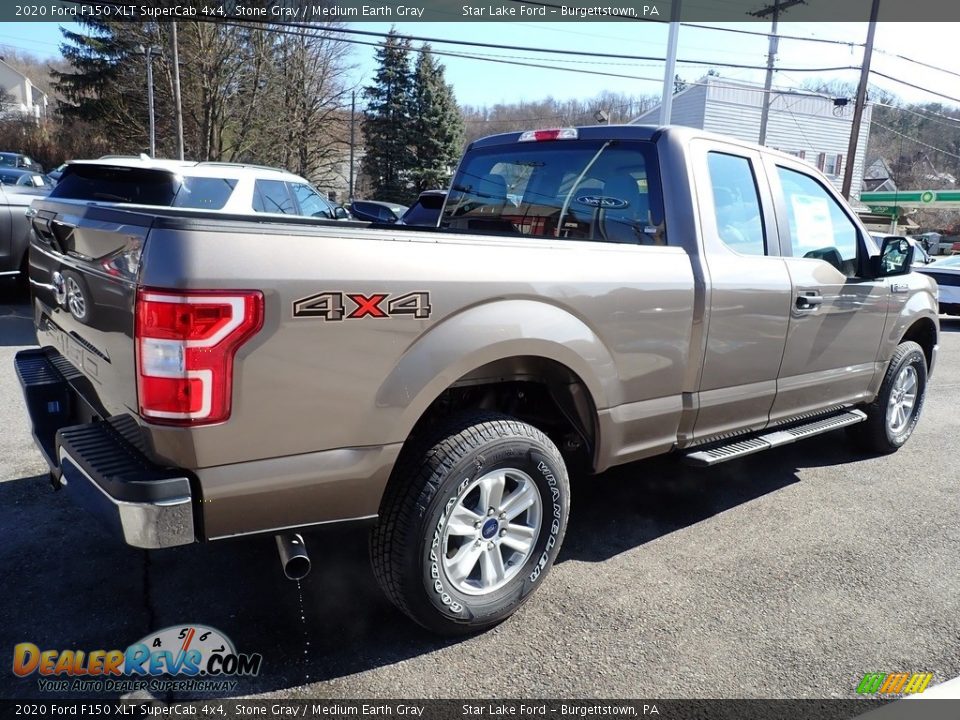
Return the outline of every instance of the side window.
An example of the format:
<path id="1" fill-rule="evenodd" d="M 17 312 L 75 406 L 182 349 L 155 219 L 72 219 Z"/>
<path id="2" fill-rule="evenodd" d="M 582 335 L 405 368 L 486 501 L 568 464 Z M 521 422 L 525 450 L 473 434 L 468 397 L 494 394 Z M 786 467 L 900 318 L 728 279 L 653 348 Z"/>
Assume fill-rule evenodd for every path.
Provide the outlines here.
<path id="1" fill-rule="evenodd" d="M 793 256 L 823 260 L 848 277 L 853 277 L 857 275 L 858 233 L 856 226 L 844 212 L 835 200 L 820 183 L 808 175 L 778 166 L 778 173 L 784 196 L 790 233 L 790 245 Z"/>
<path id="2" fill-rule="evenodd" d="M 182 184 L 175 197 L 173 203 L 174 207 L 215 210 L 220 210 L 225 206 L 237 184 L 237 180 L 224 178 L 184 177 Z"/>
<path id="3" fill-rule="evenodd" d="M 257 180 L 255 184 L 253 205 L 254 212 L 297 214 L 285 182 L 273 180 Z"/>
<path id="4" fill-rule="evenodd" d="M 766 247 L 762 214 L 758 189 L 750 160 L 746 158 L 717 152 L 708 152 L 708 166 L 714 203 L 716 225 L 720 238 L 729 248 L 746 255 L 765 255 Z"/>
<path id="5" fill-rule="evenodd" d="M 325 199 L 324 199 L 307 184 L 299 183 L 292 183 L 291 186 L 300 208 L 300 214 L 304 216 L 332 219 L 333 215 L 331 208 Z"/>

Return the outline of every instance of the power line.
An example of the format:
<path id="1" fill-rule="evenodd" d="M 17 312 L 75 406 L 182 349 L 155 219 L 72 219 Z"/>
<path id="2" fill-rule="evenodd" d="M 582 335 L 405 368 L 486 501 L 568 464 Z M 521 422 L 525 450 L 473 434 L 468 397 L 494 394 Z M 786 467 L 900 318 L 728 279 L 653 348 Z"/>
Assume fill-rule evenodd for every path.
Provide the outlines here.
<path id="1" fill-rule="evenodd" d="M 904 134 L 879 122 L 874 121 L 873 123 L 879 127 L 914 143 L 953 158 L 960 160 L 960 155 L 951 152 L 926 143 Z"/>
<path id="2" fill-rule="evenodd" d="M 424 36 L 398 34 L 394 37 L 420 42 L 536 53 L 543 53 L 570 56 L 603 58 L 620 60 L 665 61 L 664 57 L 619 54 L 524 46 L 504 45 L 463 40 L 454 40 Z M 289 28 L 382 38 L 388 37 L 389 33 L 343 28 L 336 28 L 292 21 L 273 22 L 253 19 L 229 17 L 224 20 L 209 18 L 208 22 L 221 23 L 242 27 L 253 25 L 267 25 L 268 30 L 279 32 L 278 27 Z M 721 67 L 749 70 L 764 70 L 765 66 L 725 62 L 688 59 L 677 59 L 684 64 Z M 960 99 L 922 87 L 872 69 L 870 73 L 960 104 Z M 795 68 L 781 67 L 777 71 L 788 72 L 829 72 L 860 69 L 854 65 L 846 66 Z M 433 54 L 451 57 L 469 58 L 510 65 L 506 59 L 489 57 L 484 58 L 448 51 L 435 50 Z M 657 81 L 661 79 L 594 71 L 572 69 L 569 71 L 626 79 Z M 692 26 L 769 37 L 769 33 L 720 28 L 705 25 L 685 24 Z M 519 66 L 559 70 L 565 69 L 542 64 L 511 61 Z M 561 7 L 534 0 L 510 0 L 516 2 L 554 7 Z M 341 42 L 378 47 L 379 43 L 373 43 L 342 39 Z M 73 4 L 90 4 L 109 5 L 112 3 L 91 3 L 87 0 L 64 0 Z M 802 40 L 813 39 L 796 36 L 780 36 Z M 829 41 L 833 43 L 853 46 L 859 44 Z M 900 55 L 906 60 L 913 60 Z"/>
<path id="3" fill-rule="evenodd" d="M 498 44 L 464 40 L 453 40 L 441 38 L 395 33 L 392 37 L 420 42 L 492 49 L 582 57 L 592 57 L 621 60 L 664 61 L 665 57 L 655 56 L 632 55 L 551 48 Z M 288 21 L 274 22 L 248 18 L 227 17 L 230 22 L 247 24 L 277 26 L 315 31 L 320 29 L 326 32 L 384 38 L 390 37 L 389 33 L 348 28 L 319 27 L 307 23 Z M 766 70 L 766 65 L 751 65 L 739 63 L 678 58 L 678 62 L 685 64 L 742 69 Z M 779 68 L 786 72 L 828 72 L 858 69 L 854 66 L 845 66 L 794 68 Z M 66 0 L 70 2 L 80 3 L 84 0 Z M 211 18 L 210 22 L 225 22 Z"/>
<path id="4" fill-rule="evenodd" d="M 681 26 L 708 30 L 712 31 L 734 33 L 769 38 L 772 33 L 714 26 L 699 23 L 681 22 Z M 865 43 L 859 43 L 821 38 L 815 38 L 793 35 L 778 34 L 781 39 L 837 45 L 848 47 L 863 47 Z M 628 16 L 611 16 L 612 20 L 628 20 L 658 24 L 668 24 L 670 21 L 652 18 Z M 565 6 L 535 0 L 510 0 L 517 3 L 557 9 L 561 9 Z"/>
<path id="5" fill-rule="evenodd" d="M 870 70 L 871 74 L 879 76 L 896 83 L 910 87 L 951 101 L 960 104 L 960 98 L 953 97 L 915 84 L 886 74 L 876 70 Z"/>
<path id="6" fill-rule="evenodd" d="M 662 78 L 606 72 L 602 71 L 560 67 L 538 63 L 506 59 L 501 56 L 492 56 L 461 53 L 453 51 L 431 49 L 432 54 L 437 56 L 476 60 L 501 64 L 591 75 L 645 81 L 660 82 Z M 709 82 L 685 81 L 688 86 L 704 86 L 711 84 L 716 86 L 764 94 L 768 92 L 761 87 L 753 87 L 745 85 L 724 83 L 713 80 Z M 834 100 L 832 96 L 810 91 L 802 91 L 786 88 L 779 88 L 768 91 L 772 94 L 787 95 L 800 95 Z M 379 43 L 354 39 L 340 38 L 337 42 L 373 47 L 380 47 Z M 314 37 L 307 32 L 294 29 L 280 29 L 270 28 L 269 31 L 289 35 Z M 218 24 L 248 29 L 249 24 L 216 20 Z"/>
<path id="7" fill-rule="evenodd" d="M 960 129 L 960 119 L 932 111 L 926 110 L 922 112 L 905 107 L 877 101 L 873 101 L 875 105 L 885 107 L 896 111 L 909 113 L 926 120 L 942 125 L 956 129 Z M 944 122 L 935 118 L 943 118 L 952 122 Z"/>
<path id="8" fill-rule="evenodd" d="M 897 58 L 923 67 L 941 72 L 955 77 L 960 78 L 960 73 L 953 71 L 912 58 L 899 54 L 886 51 L 877 48 L 875 51 L 889 57 Z"/>
<path id="9" fill-rule="evenodd" d="M 828 39 L 824 38 L 816 38 L 782 34 L 778 34 L 780 39 L 825 44 L 837 45 L 851 48 L 856 47 L 864 47 L 864 43 Z M 772 33 L 759 31 L 754 31 L 732 28 L 719 27 L 695 23 L 681 23 L 681 26 L 703 29 L 712 31 L 733 33 L 763 37 L 769 38 Z"/>

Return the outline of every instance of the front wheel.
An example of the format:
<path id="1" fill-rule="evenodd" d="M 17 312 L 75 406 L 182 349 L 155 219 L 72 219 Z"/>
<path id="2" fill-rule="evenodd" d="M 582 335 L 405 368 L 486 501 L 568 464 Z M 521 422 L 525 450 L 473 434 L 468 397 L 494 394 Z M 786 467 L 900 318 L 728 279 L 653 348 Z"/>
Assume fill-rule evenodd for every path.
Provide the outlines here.
<path id="1" fill-rule="evenodd" d="M 554 444 L 538 429 L 506 416 L 484 413 L 456 418 L 427 439 L 404 450 L 383 499 L 379 519 L 371 535 L 371 561 L 380 586 L 395 605 L 425 628 L 450 636 L 487 629 L 513 614 L 542 582 L 557 556 L 565 531 L 569 506 L 569 483 L 565 464 Z"/>
<path id="2" fill-rule="evenodd" d="M 883 454 L 894 452 L 906 443 L 916 426 L 923 406 L 927 382 L 927 369 L 926 358 L 919 344 L 908 340 L 898 346 L 891 360 L 875 401 L 864 409 L 868 420 L 851 428 L 851 432 L 860 445 L 870 451 Z"/>

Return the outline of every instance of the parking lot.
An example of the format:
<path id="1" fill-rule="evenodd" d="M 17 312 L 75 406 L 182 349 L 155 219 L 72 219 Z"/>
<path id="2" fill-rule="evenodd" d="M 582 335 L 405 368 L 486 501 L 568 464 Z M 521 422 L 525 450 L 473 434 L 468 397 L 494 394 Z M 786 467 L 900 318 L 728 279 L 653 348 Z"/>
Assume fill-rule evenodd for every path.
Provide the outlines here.
<path id="1" fill-rule="evenodd" d="M 39 697 L 36 679 L 17 681 L 8 670 L 12 645 L 29 640 L 42 648 L 122 648 L 152 631 L 182 623 L 203 623 L 229 634 L 240 651 L 264 654 L 261 676 L 240 682 L 239 694 L 281 698 L 522 697 L 851 697 L 864 672 L 933 671 L 935 684 L 960 675 L 960 542 L 956 439 L 960 431 L 960 321 L 943 319 L 940 360 L 917 432 L 902 452 L 883 458 L 865 457 L 850 449 L 842 431 L 708 470 L 686 469 L 669 458 L 630 465 L 594 478 L 575 478 L 570 526 L 559 560 L 545 585 L 515 617 L 485 635 L 463 640 L 439 640 L 414 626 L 382 597 L 367 565 L 365 531 L 326 531 L 307 534 L 315 570 L 301 585 L 284 580 L 271 536 L 148 553 L 116 545 L 64 496 L 51 492 L 43 463 L 33 446 L 11 359 L 17 350 L 34 342 L 26 300 L 5 297 L 0 308 L 0 564 L 5 574 L 0 607 L 0 697 Z"/>

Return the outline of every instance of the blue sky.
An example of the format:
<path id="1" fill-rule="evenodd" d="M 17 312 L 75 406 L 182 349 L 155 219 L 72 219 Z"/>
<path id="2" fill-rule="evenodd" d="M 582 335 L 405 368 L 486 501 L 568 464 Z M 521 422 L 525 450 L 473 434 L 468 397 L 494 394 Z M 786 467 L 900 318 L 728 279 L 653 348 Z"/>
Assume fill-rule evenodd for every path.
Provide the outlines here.
<path id="1" fill-rule="evenodd" d="M 490 55 L 527 62 L 627 75 L 631 78 L 598 77 L 557 70 L 529 68 L 461 58 L 441 58 L 461 104 L 486 105 L 552 96 L 560 99 L 592 97 L 604 90 L 634 94 L 659 93 L 662 81 L 663 63 L 592 58 L 576 58 L 481 48 L 468 49 L 435 43 L 434 49 Z M 396 23 L 398 31 L 414 35 L 482 42 L 652 56 L 665 56 L 667 26 L 643 23 L 506 22 L 488 23 Z M 957 51 L 957 25 L 949 23 L 880 23 L 877 32 L 875 70 L 960 98 L 959 78 L 908 62 L 885 53 L 901 54 L 960 74 L 960 55 Z M 764 66 L 768 39 L 684 26 L 679 31 L 679 54 L 680 58 Z M 860 65 L 862 48 L 781 39 L 778 66 L 797 68 Z M 0 52 L 4 44 L 43 57 L 56 57 L 61 36 L 56 23 L 0 23 Z M 858 43 L 865 41 L 866 23 L 780 23 L 780 33 Z M 837 78 L 857 82 L 857 70 L 830 73 L 777 72 L 774 82 L 776 86 L 796 87 L 806 78 Z M 368 83 L 374 71 L 374 47 L 353 46 L 354 80 L 360 85 Z M 874 82 L 912 102 L 937 102 L 939 98 L 875 77 Z M 718 68 L 722 77 L 762 81 L 764 71 Z M 678 72 L 685 80 L 694 80 L 705 73 L 709 66 L 679 65 Z M 390 29 L 390 23 L 357 23 L 354 28 L 384 32 Z M 724 24 L 735 29 L 765 30 L 770 26 L 758 23 Z"/>

